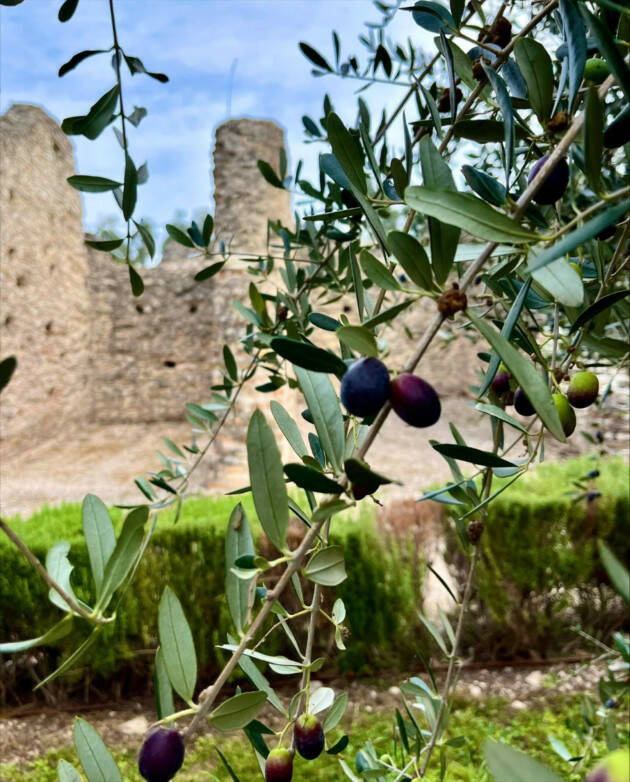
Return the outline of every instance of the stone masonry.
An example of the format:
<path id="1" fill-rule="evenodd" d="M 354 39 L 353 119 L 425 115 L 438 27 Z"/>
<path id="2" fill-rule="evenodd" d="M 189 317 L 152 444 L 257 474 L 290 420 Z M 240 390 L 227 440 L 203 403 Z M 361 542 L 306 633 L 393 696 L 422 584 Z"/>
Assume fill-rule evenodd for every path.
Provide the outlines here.
<path id="1" fill-rule="evenodd" d="M 5 441 L 50 433 L 88 417 L 88 360 L 89 299 L 86 285 L 87 257 L 83 237 L 80 195 L 65 182 L 74 172 L 72 145 L 56 123 L 38 107 L 14 104 L 0 120 L 0 352 L 2 356 L 17 355 L 18 367 L 11 382 L 1 395 L 0 437 Z"/>
<path id="2" fill-rule="evenodd" d="M 211 385 L 220 381 L 221 349 L 226 341 L 238 353 L 238 340 L 243 332 L 243 320 L 231 305 L 233 299 L 246 297 L 248 280 L 243 262 L 231 259 L 223 270 L 208 282 L 196 283 L 193 276 L 212 261 L 172 244 L 159 267 L 142 270 L 146 292 L 137 300 L 130 295 L 127 268 L 83 244 L 80 195 L 65 183 L 74 172 L 72 145 L 57 125 L 43 110 L 32 106 L 13 106 L 0 121 L 2 144 L 2 251 L 1 356 L 17 355 L 18 370 L 2 397 L 0 434 L 4 441 L 23 438 L 36 431 L 48 433 L 86 420 L 104 424 L 182 420 L 186 402 L 208 401 Z M 267 219 L 281 219 L 286 225 L 291 221 L 290 193 L 272 188 L 262 178 L 255 164 L 258 158 L 277 160 L 284 143 L 282 128 L 264 120 L 231 120 L 218 127 L 215 155 L 215 226 L 232 252 L 265 253 Z"/>

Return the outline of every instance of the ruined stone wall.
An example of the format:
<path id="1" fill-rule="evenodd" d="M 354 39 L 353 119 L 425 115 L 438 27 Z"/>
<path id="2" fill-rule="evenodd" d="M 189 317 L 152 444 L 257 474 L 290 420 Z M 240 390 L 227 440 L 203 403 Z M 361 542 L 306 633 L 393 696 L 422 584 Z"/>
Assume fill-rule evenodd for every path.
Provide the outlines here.
<path id="1" fill-rule="evenodd" d="M 146 289 L 140 298 L 131 297 L 126 266 L 113 264 L 96 250 L 89 253 L 89 272 L 88 284 L 93 307 L 91 324 L 92 348 L 90 352 L 91 408 L 93 419 L 101 423 L 181 420 L 185 415 L 185 402 L 209 401 L 211 385 L 220 381 L 221 353 L 223 342 L 237 339 L 241 332 L 228 303 L 241 293 L 242 275 L 228 272 L 203 284 L 194 282 L 194 275 L 208 264 L 205 259 L 193 259 L 164 264 L 141 271 Z"/>
<path id="2" fill-rule="evenodd" d="M 238 341 L 245 333 L 245 321 L 231 305 L 235 298 L 246 300 L 249 279 L 242 261 L 230 259 L 223 270 L 209 280 L 201 283 L 194 282 L 194 275 L 213 261 L 200 257 L 187 257 L 196 253 L 170 241 L 161 264 L 154 268 L 142 270 L 145 292 L 136 300 L 130 295 L 127 269 L 122 265 L 113 264 L 100 252 L 90 251 L 88 286 L 93 307 L 91 318 L 92 348 L 90 352 L 91 406 L 93 418 L 100 423 L 179 420 L 185 417 L 185 402 L 209 402 L 212 385 L 221 382 L 222 348 L 226 342 L 238 356 Z M 268 219 L 282 219 L 285 223 L 291 219 L 289 192 L 273 188 L 264 181 L 256 165 L 256 159 L 270 156 L 276 161 L 284 142 L 283 130 L 273 122 L 241 119 L 230 121 L 218 127 L 215 155 L 215 229 L 235 251 L 264 253 Z M 232 435 L 244 437 L 240 416 L 231 422 Z M 248 359 L 241 350 L 242 364 Z"/>
<path id="3" fill-rule="evenodd" d="M 3 357 L 13 354 L 17 357 L 18 367 L 9 386 L 3 391 L 0 409 L 0 436 L 5 443 L 30 437 L 37 438 L 86 418 L 88 406 L 87 383 L 88 317 L 89 306 L 86 284 L 87 260 L 83 237 L 80 195 L 66 183 L 66 178 L 75 173 L 71 143 L 56 123 L 39 107 L 14 104 L 0 120 L 0 352 Z"/>

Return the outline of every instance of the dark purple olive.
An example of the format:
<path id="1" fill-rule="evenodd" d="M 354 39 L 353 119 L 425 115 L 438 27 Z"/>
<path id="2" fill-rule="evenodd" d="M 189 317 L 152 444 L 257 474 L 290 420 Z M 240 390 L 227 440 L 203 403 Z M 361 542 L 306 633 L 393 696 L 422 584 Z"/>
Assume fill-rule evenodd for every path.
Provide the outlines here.
<path id="1" fill-rule="evenodd" d="M 325 741 L 324 733 L 322 725 L 314 715 L 304 714 L 297 718 L 294 728 L 294 732 L 295 746 L 298 753 L 305 759 L 310 760 L 317 758 L 324 749 Z"/>
<path id="2" fill-rule="evenodd" d="M 384 364 L 378 359 L 373 357 L 366 357 L 358 360 L 352 364 L 343 376 L 341 383 L 341 400 L 349 414 L 361 417 L 377 414 L 389 397 L 390 389 L 390 380 L 388 371 Z"/>
<path id="3" fill-rule="evenodd" d="M 495 375 L 491 383 L 492 390 L 498 397 L 510 390 L 510 385 L 511 375 L 506 371 L 498 371 Z"/>
<path id="4" fill-rule="evenodd" d="M 569 179 L 569 167 L 565 158 L 561 158 L 542 184 L 533 198 L 535 202 L 541 205 L 553 204 L 562 197 L 568 185 Z M 549 157 L 549 155 L 545 155 L 535 163 L 530 172 L 528 179 L 529 184 L 538 173 Z"/>
<path id="5" fill-rule="evenodd" d="M 441 416 L 441 404 L 437 393 L 431 385 L 422 379 L 410 373 L 402 373 L 392 381 L 391 386 L 390 402 L 394 410 L 402 420 L 414 427 L 427 427 L 436 423 Z"/>
<path id="6" fill-rule="evenodd" d="M 290 751 L 284 748 L 277 748 L 270 751 L 265 763 L 265 782 L 291 782 L 293 771 L 293 756 Z"/>
<path id="7" fill-rule="evenodd" d="M 514 397 L 514 408 L 519 414 L 528 417 L 534 415 L 536 412 L 525 392 L 519 387 L 516 391 Z"/>
<path id="8" fill-rule="evenodd" d="M 178 731 L 159 727 L 153 730 L 146 738 L 142 746 L 139 757 L 139 770 L 142 777 L 149 782 L 169 782 L 175 775 L 182 765 L 185 751 L 182 738 Z"/>

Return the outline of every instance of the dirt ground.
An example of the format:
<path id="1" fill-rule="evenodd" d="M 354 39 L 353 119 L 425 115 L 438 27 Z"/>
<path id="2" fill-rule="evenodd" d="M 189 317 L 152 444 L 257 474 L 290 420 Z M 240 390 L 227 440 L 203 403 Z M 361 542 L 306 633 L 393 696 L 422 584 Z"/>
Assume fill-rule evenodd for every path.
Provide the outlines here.
<path id="1" fill-rule="evenodd" d="M 152 424 L 85 425 L 48 439 L 33 438 L 31 442 L 21 442 L 19 447 L 4 447 L 0 464 L 0 508 L 4 516 L 19 514 L 26 517 L 45 503 L 57 504 L 63 501 L 81 501 L 87 493 L 96 494 L 108 504 L 138 502 L 142 497 L 133 482 L 136 476 L 162 467 L 155 453 L 164 449 L 162 438 L 167 437 L 179 444 L 190 442 L 190 425 L 184 421 Z M 425 487 L 450 478 L 448 465 L 432 448 L 429 441 L 453 442 L 448 421 L 454 421 L 468 444 L 484 449 L 491 448 L 487 418 L 474 410 L 474 402 L 460 397 L 443 398 L 443 413 L 437 424 L 426 430 L 409 427 L 394 415 L 389 417 L 370 456 L 372 467 L 401 481 L 401 485 L 393 485 L 383 492 L 384 497 L 417 497 Z M 611 404 L 605 414 L 595 415 L 593 410 L 577 411 L 578 427 L 573 437 L 564 445 L 549 437 L 546 446 L 546 458 L 569 458 L 594 449 L 579 432 L 605 433 L 605 445 L 609 453 L 628 453 L 628 418 L 626 410 Z M 246 485 L 248 481 L 245 448 L 243 444 L 242 455 L 218 474 L 215 466 L 202 464 L 191 483 L 191 492 L 220 493 Z M 517 447 L 510 453 L 515 459 L 522 455 Z"/>
<path id="2" fill-rule="evenodd" d="M 71 703 L 60 709 L 27 706 L 0 714 L 0 760 L 4 763 L 25 763 L 35 760 L 49 749 L 72 746 L 72 727 L 75 714 L 85 718 L 97 729 L 107 744 L 118 749 L 137 747 L 155 717 L 153 699 L 148 698 L 88 708 L 79 703 Z M 543 667 L 534 661 L 531 666 L 464 670 L 457 686 L 457 695 L 472 701 L 492 696 L 504 698 L 509 702 L 507 708 L 518 711 L 533 703 L 557 701 L 559 694 L 580 693 L 595 693 L 598 680 L 605 670 L 601 663 L 560 664 Z M 325 685 L 333 688 L 337 694 L 343 691 L 349 693 L 350 703 L 346 718 L 351 722 L 362 712 L 386 712 L 392 714 L 401 703 L 398 684 L 408 677 L 390 674 L 375 680 L 357 679 L 353 681 L 342 680 L 326 681 Z M 260 718 L 275 729 L 280 727 L 281 716 L 274 710 L 267 706 Z M 294 694 L 291 688 L 279 686 L 277 692 L 287 700 Z M 443 674 L 438 676 L 438 685 L 442 686 Z"/>

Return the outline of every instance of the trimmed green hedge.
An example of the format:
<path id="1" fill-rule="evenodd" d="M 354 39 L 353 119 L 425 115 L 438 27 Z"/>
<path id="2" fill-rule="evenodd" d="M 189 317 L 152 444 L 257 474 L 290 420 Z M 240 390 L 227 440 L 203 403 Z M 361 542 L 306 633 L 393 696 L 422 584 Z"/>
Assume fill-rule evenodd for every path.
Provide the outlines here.
<path id="1" fill-rule="evenodd" d="M 596 538 L 605 538 L 621 560 L 630 555 L 627 467 L 621 460 L 600 461 L 596 487 L 603 495 L 592 503 L 571 501 L 572 482 L 595 467 L 587 458 L 559 464 L 546 463 L 507 490 L 490 505 L 482 559 L 477 576 L 478 587 L 466 627 L 465 648 L 475 648 L 479 657 L 505 657 L 533 652 L 544 656 L 559 652 L 580 639 L 569 627 L 579 621 L 585 630 L 603 639 L 623 622 L 623 610 L 616 602 L 597 557 Z M 157 604 L 167 582 L 180 597 L 193 631 L 203 681 L 221 666 L 224 653 L 216 648 L 232 630 L 224 596 L 224 529 L 237 497 L 199 497 L 186 500 L 179 522 L 174 526 L 172 514 L 163 513 L 134 583 L 123 599 L 115 625 L 109 627 L 84 659 L 81 669 L 62 678 L 60 688 L 91 684 L 118 692 L 145 687 L 156 645 Z M 360 672 L 398 665 L 408 670 L 420 646 L 425 654 L 432 644 L 418 618 L 424 568 L 417 565 L 421 554 L 412 543 L 380 538 L 374 523 L 373 505 L 364 502 L 360 514 L 337 520 L 333 540 L 345 548 L 348 579 L 331 594 L 326 590 L 327 609 L 338 595 L 345 601 L 350 635 L 346 640 L 347 652 L 338 655 L 325 624 L 318 636 L 316 653 L 336 657 L 338 670 Z M 16 640 L 40 635 L 62 615 L 47 599 L 47 587 L 5 536 L 0 537 L 0 641 Z M 53 508 L 45 507 L 24 523 L 18 517 L 9 521 L 42 562 L 48 549 L 61 539 L 71 543 L 72 582 L 78 596 L 89 604 L 93 599 L 87 552 L 82 534 L 80 504 L 66 504 Z M 37 674 L 43 678 L 80 642 L 84 624 L 78 619 L 76 632 L 56 647 L 31 650 L 26 656 L 38 655 Z M 32 687 L 33 683 L 24 655 L 17 655 L 15 667 L 3 669 L 4 691 Z M 447 527 L 450 563 L 464 572 L 465 564 L 450 522 Z M 273 633 L 266 648 L 271 652 L 292 654 L 282 633 Z M 261 534 L 250 495 L 237 498 L 243 503 L 255 536 Z M 110 510 L 119 531 L 123 512 Z"/>
<path id="2" fill-rule="evenodd" d="M 98 685 L 115 673 L 117 689 L 139 686 L 145 681 L 157 641 L 157 607 L 163 587 L 168 583 L 181 600 L 194 635 L 200 671 L 207 675 L 221 667 L 225 653 L 216 648 L 233 629 L 224 595 L 224 533 L 231 510 L 240 499 L 245 508 L 255 537 L 261 533 L 249 494 L 238 497 L 202 497 L 187 499 L 177 525 L 172 524 L 172 514 L 164 512 L 136 575 L 117 612 L 117 619 L 84 657 L 81 670 L 64 678 L 66 684 L 86 682 L 85 677 Z M 373 515 L 368 504 L 360 515 L 341 519 L 330 542 L 344 545 L 348 578 L 327 600 L 340 597 L 345 601 L 350 635 L 346 640 L 347 650 L 342 659 L 343 670 L 364 671 L 380 665 L 390 666 L 414 653 L 414 632 L 420 585 L 411 575 L 414 570 L 407 557 L 414 556 L 412 549 L 394 545 L 384 552 L 374 528 Z M 60 618 L 60 611 L 49 603 L 45 584 L 8 539 L 0 539 L 0 638 L 4 641 L 38 636 Z M 81 524 L 80 504 L 65 504 L 54 508 L 45 507 L 24 523 L 18 517 L 9 521 L 32 551 L 43 561 L 48 549 L 61 539 L 71 543 L 69 558 L 75 568 L 71 581 L 78 597 L 93 605 L 92 582 Z M 84 623 L 77 619 L 77 630 L 54 649 L 34 650 L 40 656 L 37 675 L 46 676 L 80 642 Z M 273 634 L 265 648 L 271 653 L 291 652 L 281 631 Z M 329 645 L 331 628 L 318 634 L 319 652 L 336 654 L 336 647 Z M 117 533 L 121 527 L 122 512 L 111 508 Z"/>
<path id="3" fill-rule="evenodd" d="M 608 585 L 608 579 L 599 559 L 596 539 L 603 538 L 622 561 L 630 560 L 630 515 L 628 467 L 621 459 L 596 460 L 584 457 L 562 463 L 544 463 L 518 481 L 488 506 L 488 518 L 482 542 L 482 556 L 476 579 L 477 592 L 466 627 L 466 642 L 481 654 L 495 658 L 532 654 L 550 656 L 583 644 L 573 628 L 578 624 L 590 634 L 604 639 L 624 622 L 624 606 Z M 597 467 L 600 477 L 585 482 L 589 489 L 600 491 L 601 497 L 590 500 L 575 497 L 581 492 L 575 483 Z M 462 573 L 467 565 L 454 553 L 459 549 L 453 527 L 448 526 L 452 562 L 457 562 Z M 492 489 L 499 488 L 503 481 L 497 480 Z"/>

